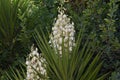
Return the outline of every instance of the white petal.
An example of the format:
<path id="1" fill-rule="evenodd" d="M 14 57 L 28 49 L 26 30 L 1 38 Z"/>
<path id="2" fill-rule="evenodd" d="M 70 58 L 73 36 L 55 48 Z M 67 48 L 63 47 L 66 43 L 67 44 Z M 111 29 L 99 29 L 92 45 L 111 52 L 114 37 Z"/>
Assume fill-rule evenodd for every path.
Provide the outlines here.
<path id="1" fill-rule="evenodd" d="M 69 51 L 72 51 L 72 47 L 69 47 Z"/>
<path id="2" fill-rule="evenodd" d="M 74 32 L 72 32 L 71 31 L 70 36 L 74 36 Z"/>
<path id="3" fill-rule="evenodd" d="M 59 38 L 59 44 L 62 44 L 62 38 Z"/>
<path id="4" fill-rule="evenodd" d="M 61 45 L 59 48 L 58 46 L 58 50 L 62 50 L 62 49 Z"/>
<path id="5" fill-rule="evenodd" d="M 53 30 L 53 35 L 56 35 L 57 33 L 56 29 L 54 32 Z"/>

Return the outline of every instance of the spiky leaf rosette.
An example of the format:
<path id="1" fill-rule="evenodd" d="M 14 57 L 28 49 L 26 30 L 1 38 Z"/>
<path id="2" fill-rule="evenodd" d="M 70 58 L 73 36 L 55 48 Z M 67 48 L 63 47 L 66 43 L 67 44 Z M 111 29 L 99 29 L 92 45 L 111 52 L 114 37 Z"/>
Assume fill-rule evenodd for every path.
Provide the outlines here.
<path id="1" fill-rule="evenodd" d="M 85 29 L 83 28 L 81 28 L 78 36 L 76 42 L 75 41 L 74 36 L 75 32 L 74 27 L 74 23 L 71 23 L 70 20 L 67 15 L 65 15 L 63 10 L 61 10 L 58 15 L 58 19 L 56 21 L 52 30 L 53 31 L 50 37 L 50 41 L 48 44 L 48 40 L 45 34 L 42 29 L 35 29 L 35 33 L 33 34 L 35 39 L 37 43 L 39 48 L 44 56 L 45 60 L 46 58 L 47 66 L 47 74 L 49 78 L 49 80 L 104 80 L 106 75 L 100 76 L 98 76 L 98 74 L 101 68 L 102 64 L 100 61 L 101 51 L 99 51 L 98 52 L 97 47 L 99 47 L 94 40 L 94 39 L 91 35 L 89 36 L 91 40 L 84 40 L 84 37 L 82 37 L 86 35 L 84 35 Z M 95 52 L 99 54 L 96 55 L 94 54 Z M 62 55 L 62 57 L 58 55 L 58 54 Z M 50 44 L 51 42 L 51 46 Z"/>

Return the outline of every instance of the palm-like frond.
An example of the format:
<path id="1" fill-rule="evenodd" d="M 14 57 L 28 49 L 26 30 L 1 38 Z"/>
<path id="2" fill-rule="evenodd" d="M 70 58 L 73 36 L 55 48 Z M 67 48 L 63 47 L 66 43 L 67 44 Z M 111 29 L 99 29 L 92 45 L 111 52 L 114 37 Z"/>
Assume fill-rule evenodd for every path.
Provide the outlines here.
<path id="1" fill-rule="evenodd" d="M 21 66 L 20 64 L 19 69 L 11 67 L 9 67 L 8 71 L 5 72 L 4 77 L 2 80 L 24 80 L 26 77 L 26 72 L 22 64 Z"/>
<path id="2" fill-rule="evenodd" d="M 14 1 L 14 3 L 10 1 L 12 0 L 0 0 L 0 42 L 2 42 L 2 45 L 8 46 L 12 43 L 14 42 L 16 34 L 19 29 L 19 27 L 17 23 L 18 23 L 17 18 L 17 12 L 19 0 Z M 12 4 L 14 5 L 11 5 Z"/>
<path id="3" fill-rule="evenodd" d="M 29 0 L 0 0 L 0 42 L 2 46 L 3 49 L 3 47 L 7 48 L 5 47 L 11 47 L 11 49 L 16 41 L 16 39 L 20 33 L 21 28 L 22 28 L 21 26 L 20 19 L 26 14 L 28 6 Z M 19 10 L 23 11 L 20 13 Z"/>
<path id="4" fill-rule="evenodd" d="M 99 78 L 98 74 L 101 68 L 102 64 L 102 62 L 100 62 L 100 57 L 102 53 L 101 51 L 97 51 L 97 48 L 95 47 L 99 46 L 93 41 L 95 40 L 88 41 L 90 40 L 83 41 L 83 37 L 81 36 L 84 36 L 83 31 L 85 31 L 81 29 L 81 30 L 77 39 L 76 45 L 73 50 L 72 53 L 69 53 L 69 49 L 67 52 L 64 50 L 64 46 L 62 46 L 63 48 L 62 53 L 63 53 L 61 58 L 60 56 L 56 54 L 56 49 L 52 48 L 49 45 L 48 41 L 45 36 L 42 30 L 40 28 L 39 32 L 38 30 L 35 30 L 34 39 L 35 37 L 36 42 L 37 42 L 39 47 L 47 62 L 48 73 L 47 73 L 50 80 L 98 80 L 96 79 L 100 80 L 104 80 L 104 79 L 106 75 L 100 76 Z M 96 51 L 97 55 L 94 54 Z"/>

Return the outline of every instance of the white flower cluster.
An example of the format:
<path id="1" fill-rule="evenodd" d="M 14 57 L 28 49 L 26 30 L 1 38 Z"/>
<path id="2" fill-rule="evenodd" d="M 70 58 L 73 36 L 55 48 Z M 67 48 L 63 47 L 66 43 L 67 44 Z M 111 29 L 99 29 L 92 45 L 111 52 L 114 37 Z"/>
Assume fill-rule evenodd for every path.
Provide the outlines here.
<path id="1" fill-rule="evenodd" d="M 60 55 L 61 53 L 62 55 L 62 51 L 63 47 L 62 49 L 62 44 L 64 44 L 64 48 L 67 50 L 68 48 L 70 52 L 72 51 L 74 44 L 75 46 L 75 41 L 74 34 L 75 36 L 74 23 L 72 22 L 70 22 L 70 18 L 68 18 L 68 17 L 65 13 L 64 15 L 64 10 L 59 10 L 58 18 L 55 23 L 53 28 L 52 29 L 53 32 L 52 33 L 50 37 L 50 39 L 49 43 L 52 44 L 53 44 L 54 48 L 58 50 Z"/>
<path id="2" fill-rule="evenodd" d="M 41 78 L 40 78 L 38 74 L 39 73 L 44 76 L 46 76 L 47 75 L 45 67 L 46 65 L 45 64 L 46 60 L 38 53 L 38 49 L 36 47 L 35 51 L 32 46 L 31 51 L 31 52 L 28 57 L 26 61 L 27 69 L 27 76 L 25 80 L 46 80 Z"/>

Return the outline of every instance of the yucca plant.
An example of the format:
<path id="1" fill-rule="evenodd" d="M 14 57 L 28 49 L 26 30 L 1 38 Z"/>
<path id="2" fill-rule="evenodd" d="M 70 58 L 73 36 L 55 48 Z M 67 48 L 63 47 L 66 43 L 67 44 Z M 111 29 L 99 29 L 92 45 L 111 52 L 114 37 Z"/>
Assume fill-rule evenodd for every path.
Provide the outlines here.
<path id="1" fill-rule="evenodd" d="M 8 54 L 9 56 L 12 55 L 14 54 L 10 54 L 13 52 L 13 48 L 15 44 L 16 40 L 16 37 L 19 33 L 20 26 L 18 24 L 17 15 L 17 11 L 19 2 L 20 1 L 16 0 L 12 2 L 11 0 L 0 0 L 0 45 L 1 43 L 0 48 L 0 58 L 1 56 L 0 63 L 0 67 L 5 68 L 7 64 L 5 64 L 13 61 L 13 58 L 8 57 Z M 7 60 L 8 58 L 9 60 L 9 61 Z M 7 59 L 4 58 L 6 58 L 7 56 Z"/>
<path id="2" fill-rule="evenodd" d="M 62 53 L 62 57 L 60 57 L 56 54 L 56 50 L 52 48 L 51 47 L 47 41 L 47 38 L 46 40 L 44 33 L 42 37 L 39 33 L 40 32 L 36 30 L 36 34 L 34 35 L 39 47 L 47 62 L 47 69 L 48 67 L 47 71 L 48 77 L 50 80 L 104 80 L 106 75 L 100 76 L 98 74 L 101 68 L 102 64 L 102 62 L 99 62 L 100 56 L 101 56 L 101 52 L 99 51 L 96 52 L 98 53 L 93 59 L 93 56 L 96 50 L 95 48 L 96 46 L 94 41 L 90 42 L 88 41 L 89 40 L 85 41 L 85 44 L 81 43 L 83 42 L 82 39 L 83 34 L 81 32 L 80 34 L 77 41 L 76 46 L 70 54 L 69 51 L 65 52 L 64 49 L 64 47 Z M 58 51 L 57 51 L 58 54 L 60 52 Z M 61 46 L 63 47 L 65 46 Z"/>
<path id="3" fill-rule="evenodd" d="M 67 18 L 67 15 L 64 14 L 64 10 L 63 12 L 62 10 L 58 16 L 58 19 L 57 19 L 55 24 L 53 28 L 52 27 L 53 32 L 51 35 L 51 42 L 50 40 L 51 46 L 48 42 L 48 38 L 47 40 L 45 33 L 41 30 L 43 29 L 35 29 L 34 37 L 37 43 L 40 50 L 41 50 L 42 54 L 46 60 L 47 64 L 46 63 L 47 69 L 47 79 L 50 80 L 104 80 L 106 75 L 106 74 L 102 76 L 98 76 L 100 75 L 98 74 L 101 68 L 102 64 L 102 62 L 100 62 L 100 57 L 102 53 L 102 51 L 98 51 L 96 48 L 100 46 L 98 45 L 94 42 L 94 37 L 90 36 L 89 35 L 88 40 L 84 40 L 83 38 L 85 29 L 81 29 L 79 33 L 79 37 L 78 35 L 77 40 L 74 47 L 73 45 L 71 49 L 70 46 L 69 41 L 71 38 L 71 30 L 74 31 L 74 30 L 70 29 L 74 26 L 73 22 L 71 25 L 70 18 Z M 68 37 L 67 42 L 65 42 L 66 38 L 67 37 Z M 69 36 L 65 36 L 66 33 Z M 74 38 L 72 38 L 72 39 L 74 43 Z M 97 53 L 97 55 L 93 54 L 96 53 Z M 74 37 L 74 32 L 73 35 Z M 64 46 L 67 45 L 69 46 Z M 65 30 L 65 34 L 64 32 Z M 90 37 L 90 41 L 89 39 Z"/>
<path id="4" fill-rule="evenodd" d="M 7 48 L 9 46 L 11 49 L 13 47 L 13 43 L 15 43 L 17 33 L 16 35 L 16 33 L 20 32 L 19 31 L 19 27 L 20 28 L 18 25 L 17 15 L 17 11 L 19 2 L 19 0 L 17 0 L 13 2 L 10 0 L 0 0 L 0 42 L 2 45 L 2 49 L 3 47 Z M 11 5 L 12 2 L 13 5 Z"/>
<path id="5" fill-rule="evenodd" d="M 25 50 L 18 51 L 17 49 L 19 48 L 19 49 L 23 47 L 21 44 L 22 44 L 19 39 L 19 36 L 23 27 L 22 22 L 23 22 L 22 19 L 26 13 L 28 9 L 27 4 L 28 6 L 29 0 L 0 0 L 0 57 L 3 57 L 1 58 L 0 59 L 0 67 L 5 68 L 6 68 L 6 65 L 12 65 L 14 61 L 14 59 L 20 55 L 24 55 L 23 54 L 19 54 L 19 53 L 23 53 Z M 16 62 L 15 64 L 17 64 Z M 21 11 L 23 12 L 20 12 Z"/>
<path id="6" fill-rule="evenodd" d="M 35 33 L 33 35 L 38 45 L 38 46 L 42 53 L 41 53 L 44 58 L 45 58 L 46 62 L 46 70 L 47 78 L 46 75 L 44 79 L 41 79 L 41 76 L 42 75 L 35 75 L 40 77 L 40 79 L 37 80 L 105 80 L 104 79 L 107 74 L 100 76 L 99 73 L 100 70 L 102 65 L 102 61 L 100 61 L 100 57 L 102 53 L 102 51 L 99 51 L 98 46 L 99 48 L 99 44 L 96 44 L 95 40 L 94 42 L 94 37 L 91 35 L 89 35 L 87 39 L 85 38 L 84 40 L 84 36 L 85 28 L 81 28 L 79 34 L 77 38 L 75 38 L 74 39 L 75 34 L 74 27 L 74 23 L 70 21 L 70 17 L 69 19 L 67 15 L 65 15 L 63 10 L 61 10 L 57 20 L 56 21 L 53 28 L 52 27 L 53 32 L 51 33 L 50 40 L 46 36 L 42 29 L 35 29 Z M 7 76 L 5 80 L 22 80 L 26 79 L 25 72 L 23 71 L 22 73 L 19 71 L 15 69 L 10 69 L 10 73 L 7 73 Z M 38 74 L 42 72 L 37 71 L 37 69 L 34 69 Z M 30 79 L 32 80 L 36 80 L 37 79 Z M 46 35 L 49 36 L 50 34 Z M 76 39 L 76 41 L 74 40 Z M 33 64 L 32 66 L 34 66 Z M 50 44 L 49 42 L 50 41 Z"/>
<path id="7" fill-rule="evenodd" d="M 5 47 L 12 46 L 14 46 L 10 44 L 14 44 L 16 40 L 16 38 L 19 34 L 22 26 L 21 26 L 22 24 L 21 23 L 23 18 L 29 9 L 30 8 L 26 6 L 31 6 L 29 5 L 30 1 L 31 0 L 0 0 L 0 42 L 3 48 L 3 46 Z"/>

